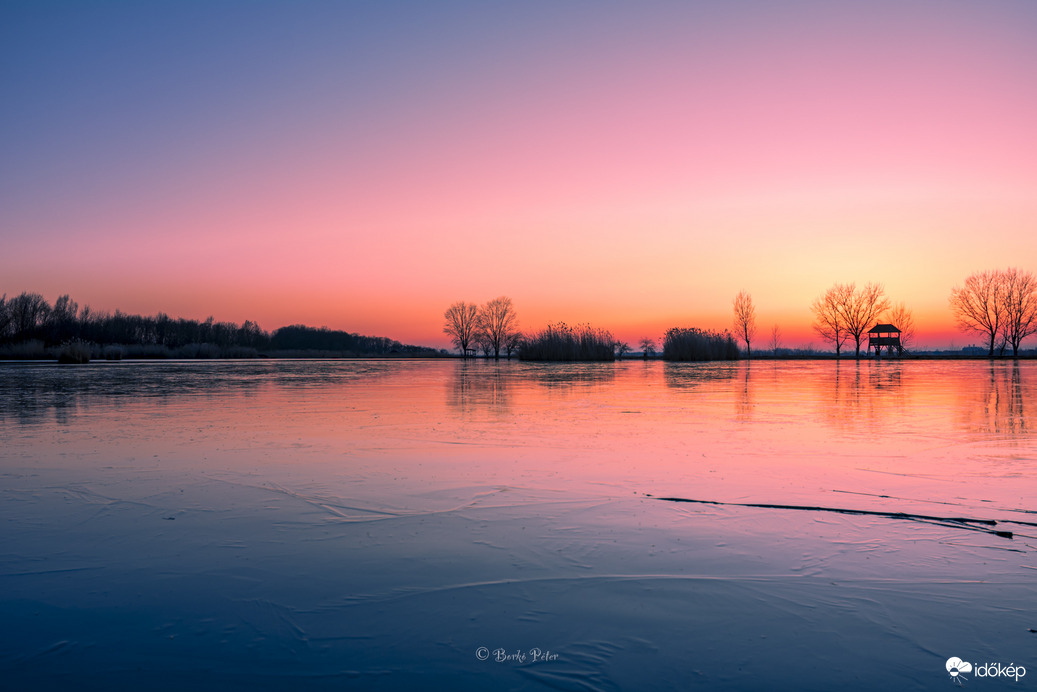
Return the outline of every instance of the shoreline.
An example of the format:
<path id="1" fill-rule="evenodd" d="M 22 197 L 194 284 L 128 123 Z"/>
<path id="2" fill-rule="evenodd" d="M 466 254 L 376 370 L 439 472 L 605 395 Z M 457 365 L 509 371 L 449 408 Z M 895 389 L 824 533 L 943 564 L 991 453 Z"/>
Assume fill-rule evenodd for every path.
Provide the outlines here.
<path id="1" fill-rule="evenodd" d="M 0 358 L 0 364 L 17 363 L 76 365 L 106 363 L 183 362 L 206 362 L 299 361 L 434 361 L 453 360 L 475 362 L 559 364 L 576 364 L 632 362 L 703 363 L 799 362 L 804 361 L 864 362 L 892 362 L 946 360 L 955 360 L 985 362 L 1004 362 L 1037 360 L 1037 353 L 998 356 L 928 353 L 906 355 L 899 357 L 863 357 L 859 358 L 826 354 L 778 356 L 763 355 L 733 360 L 671 361 L 655 356 L 646 358 L 638 356 L 610 360 L 588 361 L 523 360 L 517 357 L 496 359 L 479 356 L 466 358 L 453 354 L 437 356 L 385 355 L 362 356 L 301 353 L 297 355 L 279 353 L 242 357 L 197 358 L 153 357 L 109 359 L 102 358 L 92 359 L 86 363 L 60 363 L 57 358 Z"/>

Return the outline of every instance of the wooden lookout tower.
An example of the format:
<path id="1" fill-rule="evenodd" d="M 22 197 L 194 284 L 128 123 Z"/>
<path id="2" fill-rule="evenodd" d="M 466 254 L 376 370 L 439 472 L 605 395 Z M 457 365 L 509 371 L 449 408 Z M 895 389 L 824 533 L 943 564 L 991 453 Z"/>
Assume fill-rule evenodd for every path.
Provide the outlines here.
<path id="1" fill-rule="evenodd" d="M 890 354 L 895 352 L 898 356 L 902 355 L 901 331 L 895 326 L 891 324 L 877 324 L 868 331 L 868 348 L 869 354 L 874 347 L 874 356 L 879 357 L 884 346 Z"/>

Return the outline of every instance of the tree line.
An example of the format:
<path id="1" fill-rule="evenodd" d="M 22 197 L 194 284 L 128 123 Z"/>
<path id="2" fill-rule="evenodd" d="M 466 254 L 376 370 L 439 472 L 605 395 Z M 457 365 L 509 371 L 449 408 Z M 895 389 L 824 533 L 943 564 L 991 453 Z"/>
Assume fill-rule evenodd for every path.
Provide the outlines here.
<path id="1" fill-rule="evenodd" d="M 463 356 L 476 355 L 479 351 L 499 359 L 502 348 L 509 359 L 514 351 L 525 360 L 614 360 L 631 350 L 628 344 L 614 339 L 611 332 L 583 325 L 573 328 L 561 322 L 524 337 L 517 327 L 517 317 L 511 299 L 501 296 L 481 306 L 474 303 L 458 302 L 446 309 L 444 331 Z M 960 330 L 986 335 L 989 356 L 1003 355 L 1009 345 L 1016 357 L 1023 340 L 1037 332 L 1037 278 L 1027 270 L 1011 269 L 976 272 L 951 291 L 950 306 Z M 813 315 L 812 330 L 841 357 L 844 345 L 852 341 L 855 357 L 859 359 L 869 331 L 880 323 L 892 324 L 899 332 L 900 350 L 908 348 L 916 337 L 913 313 L 903 302 L 892 304 L 881 284 L 868 283 L 863 286 L 837 283 L 812 302 L 810 308 Z M 716 332 L 694 328 L 671 328 L 664 337 L 663 358 L 667 360 L 721 360 L 741 357 L 735 338 L 745 343 L 745 356 L 751 358 L 758 327 L 752 295 L 742 290 L 733 299 L 733 331 Z M 770 331 L 768 344 L 776 356 L 780 347 L 781 329 L 775 324 Z M 644 359 L 655 354 L 656 340 L 646 336 L 639 341 Z"/>
<path id="2" fill-rule="evenodd" d="M 453 303 L 444 313 L 444 331 L 463 357 L 475 356 L 481 351 L 487 357 L 499 359 L 502 351 L 509 360 L 514 352 L 525 361 L 610 361 L 621 357 L 632 349 L 628 343 L 615 339 L 610 331 L 583 324 L 574 327 L 560 322 L 525 335 L 519 330 L 517 314 L 510 298 L 501 296 L 482 305 L 461 301 Z M 738 348 L 730 334 L 690 328 L 674 328 L 665 333 L 663 355 L 666 360 L 701 360 L 734 359 L 738 357 Z M 655 340 L 647 336 L 640 341 L 645 358 L 655 351 Z"/>
<path id="3" fill-rule="evenodd" d="M 163 313 L 147 316 L 95 311 L 88 306 L 81 308 L 68 294 L 59 296 L 52 306 L 38 293 L 24 292 L 14 298 L 0 297 L 0 356 L 45 357 L 50 350 L 74 344 L 97 357 L 254 357 L 262 355 L 287 355 L 291 352 L 367 356 L 414 355 L 439 355 L 435 349 L 406 345 L 387 337 L 366 336 L 343 331 L 297 325 L 282 327 L 272 332 L 263 331 L 255 321 L 247 320 L 242 324 L 216 321 L 212 316 L 202 321 L 171 317 Z"/>
<path id="4" fill-rule="evenodd" d="M 1015 268 L 977 272 L 967 277 L 963 285 L 952 289 L 949 301 L 958 328 L 962 331 L 983 334 L 987 340 L 988 356 L 1003 355 L 1009 345 L 1013 356 L 1018 356 L 1021 342 L 1037 332 L 1037 278 L 1030 272 Z M 833 347 L 838 358 L 845 343 L 852 341 L 858 359 L 867 333 L 881 321 L 899 328 L 902 349 L 913 341 L 915 330 L 912 312 L 902 303 L 892 304 L 880 284 L 869 283 L 859 289 L 855 283 L 833 285 L 812 303 L 811 308 L 814 317 L 812 328 L 823 341 Z M 733 304 L 735 333 L 745 343 L 747 356 L 751 356 L 751 345 L 757 331 L 755 311 L 750 295 L 742 290 L 735 298 Z M 777 353 L 781 331 L 776 324 L 771 331 L 771 345 Z"/>

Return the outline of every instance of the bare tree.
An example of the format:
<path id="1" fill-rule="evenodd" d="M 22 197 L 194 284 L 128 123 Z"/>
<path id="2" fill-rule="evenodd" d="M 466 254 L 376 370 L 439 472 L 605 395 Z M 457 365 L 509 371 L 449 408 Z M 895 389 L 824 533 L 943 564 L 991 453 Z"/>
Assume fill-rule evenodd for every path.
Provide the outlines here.
<path id="1" fill-rule="evenodd" d="M 463 301 L 459 301 L 450 306 L 444 314 L 446 321 L 443 330 L 451 339 L 453 344 L 460 350 L 462 356 L 467 357 L 469 350 L 473 344 L 473 338 L 477 325 L 478 307 L 474 304 L 470 304 Z"/>
<path id="2" fill-rule="evenodd" d="M 46 316 L 47 338 L 53 342 L 63 342 L 77 336 L 77 322 L 79 311 L 78 303 L 71 299 L 70 295 L 66 294 L 58 297 L 50 313 Z"/>
<path id="3" fill-rule="evenodd" d="M 488 333 L 481 328 L 476 330 L 473 337 L 473 341 L 478 351 L 481 351 L 485 358 L 489 358 L 493 351 L 493 344 Z"/>
<path id="4" fill-rule="evenodd" d="M 847 287 L 841 284 L 836 284 L 813 302 L 811 309 L 815 317 L 812 327 L 822 341 L 830 343 L 834 346 L 837 358 L 840 356 L 842 346 L 848 336 L 841 307 L 844 302 L 847 291 Z"/>
<path id="5" fill-rule="evenodd" d="M 238 332 L 238 340 L 241 345 L 254 348 L 259 347 L 264 336 L 263 331 L 256 322 L 249 320 L 245 320 Z"/>
<path id="6" fill-rule="evenodd" d="M 1017 357 L 1021 342 L 1029 336 L 1037 333 L 1037 278 L 1030 272 L 1014 268 L 1010 268 L 1001 272 L 1003 282 L 1004 318 L 1002 325 L 1002 339 L 1013 347 L 1013 357 Z"/>
<path id="7" fill-rule="evenodd" d="M 79 308 L 78 303 L 71 299 L 70 295 L 66 294 L 58 297 L 49 316 L 50 320 L 61 321 L 74 321 L 78 318 Z"/>
<path id="8" fill-rule="evenodd" d="M 478 316 L 479 328 L 487 337 L 495 359 L 499 359 L 501 349 L 504 348 L 509 335 L 516 332 L 517 316 L 510 297 L 501 296 L 488 302 L 480 308 Z"/>
<path id="9" fill-rule="evenodd" d="M 966 278 L 963 286 L 953 288 L 949 299 L 951 310 L 960 329 L 967 332 L 974 332 L 987 335 L 988 340 L 988 356 L 993 358 L 996 339 L 1006 318 L 1005 313 L 1004 287 L 1001 272 L 993 270 L 974 273 Z"/>
<path id="10" fill-rule="evenodd" d="M 13 320 L 13 316 L 10 309 L 6 294 L 0 297 L 0 338 L 3 338 L 6 334 Z"/>
<path id="11" fill-rule="evenodd" d="M 754 337 L 756 332 L 756 326 L 755 309 L 750 294 L 740 290 L 733 302 L 735 333 L 745 342 L 747 357 L 751 358 L 751 341 Z"/>
<path id="12" fill-rule="evenodd" d="M 506 357 L 510 360 L 513 353 L 518 349 L 521 344 L 523 337 L 522 333 L 518 331 L 512 331 L 506 338 L 503 345 L 506 353 Z"/>
<path id="13" fill-rule="evenodd" d="M 14 328 L 16 336 L 20 335 L 24 338 L 32 335 L 36 328 L 42 324 L 51 310 L 50 306 L 41 294 L 25 292 L 7 302 Z"/>
<path id="14" fill-rule="evenodd" d="M 870 283 L 858 290 L 854 283 L 834 285 L 812 304 L 811 308 L 815 316 L 813 327 L 821 338 L 835 346 L 837 358 L 840 354 L 842 343 L 851 337 L 855 343 L 855 357 L 859 358 L 862 338 L 882 313 L 889 309 L 890 304 L 881 285 Z"/>
<path id="15" fill-rule="evenodd" d="M 844 299 L 840 308 L 843 314 L 843 319 L 848 337 L 852 337 L 855 342 L 855 357 L 859 359 L 862 338 L 882 313 L 889 309 L 891 303 L 885 298 L 883 287 L 878 284 L 869 283 L 859 290 L 852 282 L 848 287 L 844 287 Z"/>
<path id="16" fill-rule="evenodd" d="M 773 355 L 777 356 L 780 347 L 781 331 L 779 326 L 776 323 L 772 328 L 770 336 L 770 345 Z"/>
<path id="17" fill-rule="evenodd" d="M 886 318 L 891 324 L 900 330 L 900 338 L 901 348 L 904 352 L 914 343 L 915 333 L 915 329 L 912 311 L 906 307 L 904 303 L 900 302 L 892 306 Z"/>
<path id="18" fill-rule="evenodd" d="M 650 355 L 654 355 L 656 346 L 655 341 L 649 337 L 643 337 L 639 343 L 643 353 L 643 358 L 647 359 Z"/>
<path id="19" fill-rule="evenodd" d="M 624 354 L 631 351 L 630 345 L 626 342 L 619 341 L 615 341 L 614 346 L 616 354 L 617 359 L 621 360 Z"/>

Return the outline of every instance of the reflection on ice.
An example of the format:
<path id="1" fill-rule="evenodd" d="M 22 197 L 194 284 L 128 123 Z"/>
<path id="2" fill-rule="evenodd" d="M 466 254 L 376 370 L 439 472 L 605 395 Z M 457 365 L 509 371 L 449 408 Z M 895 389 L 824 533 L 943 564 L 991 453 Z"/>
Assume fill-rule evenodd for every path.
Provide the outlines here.
<path id="1" fill-rule="evenodd" d="M 906 402 L 902 378 L 902 362 L 886 360 L 885 361 L 837 362 L 829 375 L 820 379 L 817 385 L 823 393 L 827 389 L 831 394 L 830 402 L 821 409 L 825 420 L 833 425 L 849 429 L 864 427 L 870 430 L 878 429 L 904 415 Z"/>
<path id="2" fill-rule="evenodd" d="M 1026 401 L 1032 401 L 1036 391 L 1031 368 L 1021 368 L 1019 362 L 1005 363 L 990 363 L 983 376 L 977 378 L 977 387 L 960 390 L 962 402 L 958 409 L 962 427 L 975 432 L 987 433 L 1008 439 L 1030 435 L 1034 425 L 1026 416 Z"/>
<path id="3" fill-rule="evenodd" d="M 668 386 L 675 389 L 684 389 L 697 387 L 706 384 L 728 381 L 736 377 L 741 369 L 747 377 L 750 363 L 741 364 L 726 362 L 689 363 L 667 363 L 662 364 L 665 381 Z"/>
<path id="4" fill-rule="evenodd" d="M 566 388 L 583 385 L 606 385 L 615 381 L 616 373 L 615 363 L 534 363 L 524 364 L 525 368 L 523 374 L 536 384 L 551 388 Z"/>
<path id="5" fill-rule="evenodd" d="M 472 361 L 464 360 L 454 364 L 451 376 L 451 385 L 448 389 L 448 404 L 458 412 L 467 413 L 483 409 L 499 413 L 507 410 L 509 401 L 508 391 L 509 379 L 515 378 L 515 372 L 510 363 L 503 363 L 492 361 Z"/>

